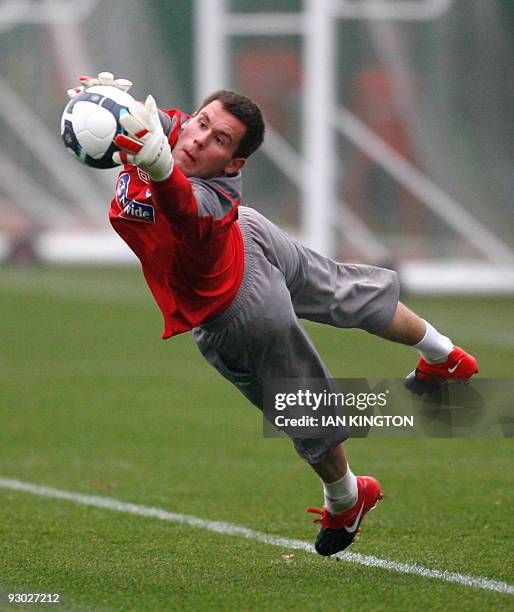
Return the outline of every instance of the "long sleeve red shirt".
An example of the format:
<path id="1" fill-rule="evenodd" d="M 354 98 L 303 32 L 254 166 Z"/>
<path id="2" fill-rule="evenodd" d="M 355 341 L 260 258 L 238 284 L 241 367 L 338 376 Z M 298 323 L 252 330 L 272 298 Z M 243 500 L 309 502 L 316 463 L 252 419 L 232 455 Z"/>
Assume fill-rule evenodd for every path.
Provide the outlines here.
<path id="1" fill-rule="evenodd" d="M 146 281 L 162 313 L 164 320 L 163 339 L 186 331 L 222 313 L 232 302 L 241 284 L 244 268 L 244 248 L 241 230 L 236 222 L 241 196 L 241 175 L 216 177 L 211 179 L 187 178 L 176 166 L 168 180 L 153 183 L 145 172 L 134 166 L 125 166 L 118 178 L 115 196 L 112 200 L 109 216 L 111 224 L 140 260 Z M 169 138 L 172 149 L 176 143 L 180 128 L 188 116 L 178 110 L 165 111 L 170 118 Z"/>

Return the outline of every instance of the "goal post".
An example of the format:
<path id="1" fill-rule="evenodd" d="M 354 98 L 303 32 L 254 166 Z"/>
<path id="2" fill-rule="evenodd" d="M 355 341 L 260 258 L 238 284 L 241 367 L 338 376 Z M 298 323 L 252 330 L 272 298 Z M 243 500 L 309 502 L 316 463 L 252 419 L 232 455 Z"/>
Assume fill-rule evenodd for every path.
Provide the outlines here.
<path id="1" fill-rule="evenodd" d="M 339 241 L 343 240 L 357 256 L 374 263 L 393 262 L 401 269 L 404 264 L 411 278 L 412 262 L 405 249 L 396 249 L 400 239 L 389 239 L 371 226 L 359 209 L 348 205 L 339 186 L 350 170 L 338 143 L 341 138 L 352 146 L 356 156 L 367 159 L 396 182 L 401 190 L 409 193 L 430 217 L 429 225 L 445 228 L 436 234 L 434 253 L 417 252 L 414 240 L 413 261 L 418 260 L 421 279 L 424 270 L 431 275 L 438 266 L 454 270 L 455 287 L 465 286 L 477 271 L 498 280 L 487 285 L 514 289 L 514 256 L 510 243 L 475 215 L 471 209 L 434 180 L 416 163 L 397 150 L 350 109 L 338 101 L 338 76 L 345 67 L 338 65 L 341 42 L 338 38 L 338 24 L 346 20 L 369 25 L 384 41 L 392 32 L 380 32 L 390 23 L 413 24 L 417 27 L 447 20 L 457 0 L 304 0 L 299 11 L 259 9 L 257 3 L 248 11 L 239 10 L 239 3 L 228 0 L 196 0 L 196 35 L 195 40 L 197 100 L 210 90 L 235 86 L 233 76 L 234 56 L 242 39 L 258 47 L 267 39 L 271 47 L 293 37 L 300 41 L 302 74 L 301 103 L 301 150 L 297 151 L 281 136 L 279 126 L 271 125 L 269 143 L 263 147 L 264 155 L 298 188 L 300 209 L 298 233 L 306 244 L 331 256 L 340 256 Z M 447 253 L 438 244 L 447 232 L 446 244 L 462 241 L 462 255 Z M 391 58 L 382 57 L 382 64 L 393 72 L 399 69 L 388 65 Z M 397 91 L 391 95 L 397 98 L 403 92 Z"/>

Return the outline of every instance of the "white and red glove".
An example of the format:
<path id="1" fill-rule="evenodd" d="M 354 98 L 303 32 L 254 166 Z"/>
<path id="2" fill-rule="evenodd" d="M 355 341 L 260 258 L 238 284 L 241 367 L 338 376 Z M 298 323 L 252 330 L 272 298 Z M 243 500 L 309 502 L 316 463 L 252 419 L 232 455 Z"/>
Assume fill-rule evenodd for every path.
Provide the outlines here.
<path id="1" fill-rule="evenodd" d="M 100 72 L 97 77 L 83 76 L 77 77 L 81 85 L 67 90 L 68 97 L 73 98 L 87 89 L 91 87 L 100 85 L 116 87 L 126 92 L 132 87 L 133 83 L 129 80 L 121 78 L 115 80 L 113 74 L 109 72 Z"/>
<path id="2" fill-rule="evenodd" d="M 167 179 L 172 173 L 174 163 L 170 145 L 161 125 L 155 99 L 150 94 L 143 105 L 141 102 L 135 102 L 130 105 L 127 113 L 120 115 L 120 123 L 129 135 L 119 134 L 113 142 L 122 150 L 113 154 L 113 162 L 120 164 L 128 164 L 138 166 L 148 174 L 152 180 L 158 182 Z"/>

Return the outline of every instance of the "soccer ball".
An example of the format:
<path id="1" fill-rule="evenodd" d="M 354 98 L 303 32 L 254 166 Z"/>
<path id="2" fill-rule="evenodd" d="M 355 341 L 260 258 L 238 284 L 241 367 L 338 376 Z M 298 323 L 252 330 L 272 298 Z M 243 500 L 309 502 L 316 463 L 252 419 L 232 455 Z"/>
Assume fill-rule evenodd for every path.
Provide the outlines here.
<path id="1" fill-rule="evenodd" d="M 91 167 L 104 169 L 113 168 L 119 164 L 113 163 L 112 154 L 120 149 L 112 142 L 117 134 L 123 133 L 123 129 L 119 121 L 120 115 L 127 111 L 127 107 L 135 100 L 130 94 L 115 87 L 99 85 L 90 87 L 69 101 L 63 113 L 61 121 L 61 133 L 66 149 L 74 158 Z"/>

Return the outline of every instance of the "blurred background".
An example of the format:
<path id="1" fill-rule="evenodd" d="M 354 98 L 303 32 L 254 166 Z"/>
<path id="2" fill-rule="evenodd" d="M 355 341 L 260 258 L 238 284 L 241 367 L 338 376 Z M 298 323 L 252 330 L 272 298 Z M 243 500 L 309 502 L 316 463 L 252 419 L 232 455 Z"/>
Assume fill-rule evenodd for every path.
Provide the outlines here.
<path id="1" fill-rule="evenodd" d="M 318 250 L 342 260 L 385 265 L 399 270 L 405 287 L 414 292 L 513 292 L 514 167 L 512 118 L 513 100 L 514 3 L 505 0 L 137 0 L 0 0 L 0 257 L 6 264 L 71 263 L 136 263 L 127 248 L 108 226 L 107 213 L 117 171 L 92 170 L 74 161 L 63 148 L 59 132 L 60 117 L 67 100 L 65 92 L 82 75 L 107 70 L 134 81 L 133 95 L 140 99 L 153 92 L 160 107 L 192 111 L 205 94 L 220 87 L 234 88 L 254 98 L 263 108 L 269 129 L 266 144 L 250 161 L 245 172 L 244 202 L 254 207 Z"/>
<path id="2" fill-rule="evenodd" d="M 507 595 L 364 567 L 307 560 L 305 554 L 239 538 L 93 508 L 75 508 L 67 501 L 33 496 L 10 488 L 8 478 L 229 523 L 282 537 L 310 540 L 315 532 L 304 507 L 321 502 L 319 480 L 292 452 L 288 439 L 262 439 L 262 417 L 233 386 L 206 365 L 189 333 L 161 342 L 162 319 L 133 255 L 109 225 L 107 215 L 118 171 L 91 170 L 65 152 L 59 131 L 68 88 L 77 84 L 77 76 L 106 70 L 134 81 L 133 95 L 141 100 L 151 92 L 161 107 L 193 111 L 206 92 L 229 86 L 256 98 L 268 120 L 267 141 L 245 168 L 244 201 L 311 245 L 342 260 L 387 265 L 400 271 L 404 302 L 479 359 L 481 381 L 514 379 L 514 270 L 513 255 L 514 201 L 513 100 L 514 0 L 0 0 L 0 593 L 61 592 L 67 610 L 447 610 L 507 610 Z M 357 553 L 475 577 L 472 585 L 512 584 L 514 471 L 513 423 L 507 418 L 501 422 L 505 439 L 355 439 L 350 442 L 351 463 L 382 481 L 388 497 L 369 522 Z M 402 379 L 416 365 L 415 351 L 362 332 L 306 322 L 306 328 L 333 377 L 371 381 Z M 433 410 L 446 423 L 449 410 Z"/>

